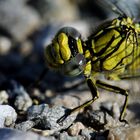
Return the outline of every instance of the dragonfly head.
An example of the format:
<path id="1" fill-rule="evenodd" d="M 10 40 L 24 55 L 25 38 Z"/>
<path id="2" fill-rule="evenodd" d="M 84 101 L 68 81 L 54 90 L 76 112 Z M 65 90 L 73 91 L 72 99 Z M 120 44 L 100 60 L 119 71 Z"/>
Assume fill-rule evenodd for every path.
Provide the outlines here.
<path id="1" fill-rule="evenodd" d="M 68 76 L 72 76 L 79 75 L 84 69 L 86 64 L 86 60 L 83 54 L 83 50 L 81 38 L 81 34 L 74 28 L 70 27 L 63 27 L 65 28 L 61 28 L 58 32 L 50 45 L 46 47 L 45 52 L 45 59 L 47 63 L 48 67 L 49 67 L 57 71 L 59 71 L 63 74 Z"/>

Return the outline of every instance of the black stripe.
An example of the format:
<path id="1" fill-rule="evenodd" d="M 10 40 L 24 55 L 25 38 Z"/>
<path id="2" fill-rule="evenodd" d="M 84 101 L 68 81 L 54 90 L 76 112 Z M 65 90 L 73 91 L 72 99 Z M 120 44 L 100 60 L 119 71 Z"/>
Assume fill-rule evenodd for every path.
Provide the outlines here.
<path id="1" fill-rule="evenodd" d="M 124 59 L 130 56 L 133 52 L 130 53 L 130 54 L 122 58 L 112 69 L 113 71 L 116 67 L 117 69 L 117 65 L 118 66 L 122 63 Z"/>
<path id="2" fill-rule="evenodd" d="M 133 48 L 132 52 L 121 59 L 116 65 L 116 66 L 113 67 L 114 70 L 118 65 L 120 65 L 124 59 L 132 55 L 133 53 L 134 55 L 134 45 Z M 125 67 L 130 64 L 133 62 L 131 62 L 126 65 L 125 66 Z M 123 51 L 125 51 L 124 49 Z M 131 45 L 131 44 L 130 43 L 130 45 Z M 128 46 L 128 45 L 127 44 L 127 46 Z M 127 50 L 127 47 L 126 48 Z M 117 54 L 116 53 L 116 55 L 117 55 Z M 133 58 L 133 60 L 134 60 L 134 59 Z"/>
<path id="3" fill-rule="evenodd" d="M 94 39 L 95 42 L 102 37 L 112 30 L 114 29 L 115 30 L 119 32 L 120 34 L 119 28 L 121 27 L 116 27 L 108 28 L 109 26 L 107 28 L 101 29 L 103 30 L 102 33 L 101 32 L 98 36 L 97 34 L 101 31 L 98 31 L 96 34 L 92 35 L 91 36 L 89 39 Z"/>
<path id="4" fill-rule="evenodd" d="M 78 40 L 76 40 L 70 36 L 68 38 L 69 49 L 70 48 L 72 56 L 74 57 L 75 56 L 78 54 L 77 41 Z"/>
<path id="5" fill-rule="evenodd" d="M 106 46 L 99 52 L 94 54 L 95 56 L 99 56 L 99 58 L 94 61 L 92 61 L 93 64 L 96 63 L 96 62 L 101 60 L 101 57 L 100 57 L 107 49 L 112 43 L 114 41 L 115 37 L 113 35 L 112 37 Z"/>
<path id="6" fill-rule="evenodd" d="M 84 43 L 86 44 L 85 49 L 85 50 L 89 50 L 89 51 L 92 57 L 93 56 L 94 56 L 95 53 L 92 48 L 92 40 L 88 40 Z M 84 52 L 85 52 L 85 51 L 84 50 Z"/>
<path id="7" fill-rule="evenodd" d="M 95 56 L 100 56 L 105 52 L 115 39 L 115 38 L 114 34 L 106 46 L 101 50 L 99 51 L 101 52 L 95 53 Z"/>
<path id="8" fill-rule="evenodd" d="M 122 38 L 118 43 L 116 46 L 117 47 L 113 47 L 115 48 L 108 54 L 104 57 L 100 59 L 100 69 L 102 72 L 103 68 L 103 64 L 105 60 L 109 57 L 115 52 L 118 50 L 125 38 Z M 108 44 L 107 43 L 107 45 L 108 45 Z"/>

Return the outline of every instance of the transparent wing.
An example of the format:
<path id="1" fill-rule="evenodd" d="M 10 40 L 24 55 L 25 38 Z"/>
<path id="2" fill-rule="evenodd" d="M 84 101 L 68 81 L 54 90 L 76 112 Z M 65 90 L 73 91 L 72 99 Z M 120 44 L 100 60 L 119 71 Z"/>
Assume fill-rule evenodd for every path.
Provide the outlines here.
<path id="1" fill-rule="evenodd" d="M 130 17 L 135 18 L 139 18 L 140 16 L 140 11 L 139 13 L 140 9 L 140 5 L 139 3 L 140 1 L 138 0 L 96 0 L 97 4 L 104 9 L 108 11 L 108 14 L 110 14 L 110 10 L 115 11 L 113 12 L 120 15 L 124 15 L 124 14 Z M 108 8 L 109 7 L 111 8 Z"/>

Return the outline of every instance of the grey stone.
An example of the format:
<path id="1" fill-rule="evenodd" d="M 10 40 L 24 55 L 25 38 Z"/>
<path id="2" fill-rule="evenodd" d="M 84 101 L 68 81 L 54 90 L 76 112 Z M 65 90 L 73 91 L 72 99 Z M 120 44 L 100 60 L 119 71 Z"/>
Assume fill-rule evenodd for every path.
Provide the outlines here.
<path id="1" fill-rule="evenodd" d="M 81 135 L 85 137 L 86 140 L 90 140 L 90 139 L 95 137 L 96 133 L 94 131 L 87 128 L 81 130 Z"/>
<path id="2" fill-rule="evenodd" d="M 5 54 L 9 53 L 12 46 L 12 42 L 11 41 L 8 37 L 2 36 L 0 36 L 0 53 L 1 55 L 5 55 Z"/>
<path id="3" fill-rule="evenodd" d="M 8 101 L 8 97 L 9 97 L 7 92 L 5 90 L 1 90 L 3 91 L 0 91 L 0 104 L 7 103 Z"/>
<path id="4" fill-rule="evenodd" d="M 81 130 L 85 128 L 85 127 L 81 122 L 77 122 L 75 123 L 71 126 L 70 127 L 68 130 L 68 134 L 72 136 L 77 136 L 80 132 Z"/>
<path id="5" fill-rule="evenodd" d="M 67 109 L 61 106 L 56 106 L 50 107 L 46 104 L 43 104 L 39 105 L 35 105 L 29 108 L 29 110 L 27 112 L 27 118 L 30 120 L 32 120 L 36 122 L 36 125 L 38 125 L 45 129 L 54 130 L 54 132 L 56 131 L 60 131 L 60 130 L 68 128 L 73 122 L 76 119 L 77 113 L 74 113 L 67 117 L 61 124 L 57 123 L 58 119 L 59 119 L 64 115 L 67 110 Z"/>
<path id="6" fill-rule="evenodd" d="M 11 106 L 7 105 L 0 105 L 0 128 L 2 128 L 6 126 L 10 126 L 10 125 L 14 124 L 17 118 L 17 114 L 13 108 Z"/>
<path id="7" fill-rule="evenodd" d="M 107 129 L 116 127 L 128 125 L 124 122 L 121 122 L 117 119 L 119 118 L 115 119 L 110 115 L 106 112 L 104 111 L 96 110 L 98 111 L 88 112 L 88 117 L 90 125 L 91 126 L 95 129 L 98 130 L 107 130 Z"/>
<path id="8" fill-rule="evenodd" d="M 35 124 L 35 122 L 29 120 L 24 122 L 23 122 L 15 125 L 15 128 L 19 130 L 26 131 L 31 129 Z"/>
<path id="9" fill-rule="evenodd" d="M 12 99 L 14 96 L 15 98 L 14 104 L 17 109 L 22 111 L 26 111 L 32 104 L 32 100 L 26 91 L 23 86 L 16 82 L 17 81 L 12 80 L 11 83 L 12 89 L 9 89 L 8 92 Z"/>

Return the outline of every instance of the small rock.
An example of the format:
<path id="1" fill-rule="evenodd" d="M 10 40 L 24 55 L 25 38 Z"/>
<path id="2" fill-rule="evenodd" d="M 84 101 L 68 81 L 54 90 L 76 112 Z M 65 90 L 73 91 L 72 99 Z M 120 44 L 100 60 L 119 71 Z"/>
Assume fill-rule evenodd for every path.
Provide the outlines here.
<path id="1" fill-rule="evenodd" d="M 13 108 L 11 106 L 7 105 L 0 105 L 0 128 L 2 128 L 6 126 L 10 126 L 10 125 L 14 124 L 17 118 L 17 114 Z"/>
<path id="2" fill-rule="evenodd" d="M 15 100 L 15 103 L 14 103 L 18 110 L 26 111 L 32 104 L 32 100 L 30 98 L 27 94 L 23 94 L 18 96 L 17 96 Z"/>
<path id="3" fill-rule="evenodd" d="M 54 98 L 52 98 L 51 103 L 53 105 L 62 105 L 69 108 L 73 108 L 79 106 L 80 105 L 80 101 L 78 100 L 81 100 L 73 96 L 69 95 L 59 95 Z"/>
<path id="4" fill-rule="evenodd" d="M 12 45 L 12 42 L 10 41 L 11 40 L 6 37 L 2 36 L 0 38 L 0 54 L 3 55 L 7 54 L 10 50 Z"/>
<path id="5" fill-rule="evenodd" d="M 89 140 L 94 139 L 94 138 L 96 134 L 93 130 L 86 128 L 81 130 L 81 135 L 85 137 L 86 140 Z"/>
<path id="6" fill-rule="evenodd" d="M 106 130 L 112 127 L 112 128 L 115 127 L 124 125 L 124 123 L 120 122 L 117 118 L 116 120 L 111 117 L 113 116 L 110 116 L 107 112 L 103 111 L 97 111 L 99 110 L 92 112 L 88 112 L 88 121 L 90 122 L 88 122 L 90 126 L 91 126 L 96 130 L 102 130 L 100 129 Z"/>
<path id="7" fill-rule="evenodd" d="M 59 106 L 54 106 L 50 108 L 47 104 L 42 104 L 40 105 L 35 105 L 29 108 L 27 112 L 27 117 L 30 121 L 31 120 L 35 121 L 36 125 L 42 128 L 43 129 L 47 129 L 56 131 L 60 131 L 60 130 L 68 128 L 73 122 L 76 118 L 77 114 L 75 113 L 74 113 L 66 118 L 62 123 L 62 124 L 57 123 L 58 120 L 64 115 L 67 110 L 63 107 Z"/>
<path id="8" fill-rule="evenodd" d="M 85 127 L 81 122 L 77 122 L 71 126 L 68 130 L 68 132 L 71 136 L 75 136 L 78 135 L 81 130 L 85 128 Z"/>
<path id="9" fill-rule="evenodd" d="M 119 119 L 120 113 L 120 108 L 117 102 L 106 102 L 108 101 L 101 103 L 101 108 L 100 106 L 101 109 L 106 111 L 113 116 L 113 118 L 118 119 Z"/>
<path id="10" fill-rule="evenodd" d="M 99 132 L 98 130 L 98 132 L 90 128 L 85 128 L 87 129 L 83 129 L 81 132 L 81 135 L 84 136 L 86 140 L 107 140 L 107 138 L 109 131 L 108 130 Z"/>
<path id="11" fill-rule="evenodd" d="M 7 103 L 8 101 L 8 97 L 9 97 L 7 92 L 5 90 L 1 90 L 3 91 L 0 91 L 0 104 Z"/>
<path id="12" fill-rule="evenodd" d="M 35 122 L 29 120 L 24 122 L 23 122 L 15 125 L 15 128 L 19 130 L 25 131 L 30 130 L 33 126 L 34 128 Z"/>
<path id="13" fill-rule="evenodd" d="M 0 129 L 0 134 L 1 138 L 0 139 L 3 140 L 20 140 L 18 139 L 23 140 L 32 140 L 30 139 L 35 140 L 55 140 L 55 138 L 53 137 L 48 137 L 46 138 L 38 135 L 32 132 L 25 132 L 27 133 L 13 129 L 3 128 L 4 129 Z"/>
<path id="14" fill-rule="evenodd" d="M 10 84 L 11 84 L 11 89 L 8 90 L 8 92 L 10 96 L 10 98 L 15 98 L 14 104 L 17 109 L 22 111 L 26 111 L 32 104 L 32 100 L 29 96 L 27 92 L 25 91 L 24 87 L 20 85 L 20 84 L 13 80 L 12 80 Z"/>
<path id="15" fill-rule="evenodd" d="M 132 125 L 128 127 L 123 127 L 125 126 L 119 127 L 113 128 L 112 130 L 112 127 L 109 131 L 108 140 L 139 140 L 140 138 L 140 126 L 138 123 L 137 126 Z"/>

